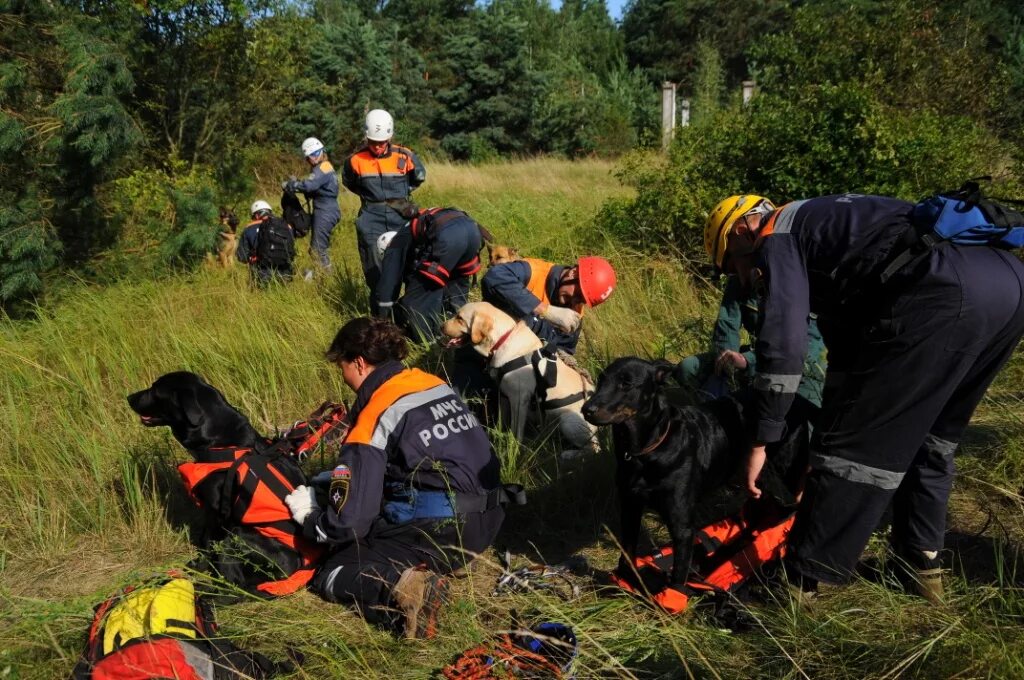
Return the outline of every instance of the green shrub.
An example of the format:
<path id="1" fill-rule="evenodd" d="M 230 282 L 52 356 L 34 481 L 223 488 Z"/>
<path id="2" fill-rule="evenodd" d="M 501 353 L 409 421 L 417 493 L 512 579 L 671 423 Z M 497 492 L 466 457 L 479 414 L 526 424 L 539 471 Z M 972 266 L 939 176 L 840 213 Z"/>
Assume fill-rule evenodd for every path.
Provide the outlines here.
<path id="1" fill-rule="evenodd" d="M 901 0 L 866 14 L 843 9 L 843 22 L 825 21 L 833 10 L 827 6 L 801 7 L 789 32 L 768 37 L 755 49 L 762 92 L 744 107 L 737 100 L 720 109 L 713 106 L 719 81 L 714 50 L 702 51 L 700 113 L 692 126 L 678 130 L 667 158 L 647 154 L 631 156 L 621 167 L 619 178 L 638 192 L 635 200 L 608 203 L 599 217 L 604 230 L 642 248 L 661 243 L 678 249 L 685 259 L 703 261 L 701 230 L 707 214 L 718 201 L 731 194 L 749 192 L 766 195 L 778 203 L 813 196 L 849 192 L 890 195 L 912 200 L 935 191 L 957 187 L 964 179 L 987 174 L 999 175 L 1007 186 L 994 193 L 1015 194 L 1013 175 L 1007 171 L 1019 150 L 990 127 L 994 91 L 1002 92 L 1003 80 L 997 58 L 980 50 L 980 31 L 967 17 L 935 11 L 927 0 Z M 959 43 L 950 39 L 950 30 L 964 21 Z"/>
<path id="2" fill-rule="evenodd" d="M 140 169 L 105 186 L 100 200 L 120 231 L 116 245 L 93 263 L 91 273 L 101 279 L 110 279 L 129 274 L 134 278 L 159 274 L 172 269 L 194 266 L 214 249 L 217 241 L 219 198 L 213 187 L 217 186 L 213 169 L 202 165 L 194 165 L 187 169 L 184 164 L 172 164 L 172 170 Z"/>

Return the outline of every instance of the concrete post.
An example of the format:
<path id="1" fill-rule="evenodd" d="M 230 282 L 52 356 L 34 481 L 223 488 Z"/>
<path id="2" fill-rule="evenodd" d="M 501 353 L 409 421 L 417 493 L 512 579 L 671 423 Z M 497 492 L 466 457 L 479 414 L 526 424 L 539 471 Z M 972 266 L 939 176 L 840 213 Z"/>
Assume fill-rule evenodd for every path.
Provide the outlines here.
<path id="1" fill-rule="evenodd" d="M 749 103 L 755 92 L 756 86 L 756 81 L 750 80 L 746 80 L 742 82 L 742 103 L 745 105 Z"/>
<path id="2" fill-rule="evenodd" d="M 676 119 L 676 84 L 667 81 L 662 83 L 662 150 L 667 152 L 673 136 Z"/>
<path id="3" fill-rule="evenodd" d="M 680 101 L 680 121 L 679 123 L 680 127 L 687 127 L 690 123 L 690 101 L 687 97 Z"/>

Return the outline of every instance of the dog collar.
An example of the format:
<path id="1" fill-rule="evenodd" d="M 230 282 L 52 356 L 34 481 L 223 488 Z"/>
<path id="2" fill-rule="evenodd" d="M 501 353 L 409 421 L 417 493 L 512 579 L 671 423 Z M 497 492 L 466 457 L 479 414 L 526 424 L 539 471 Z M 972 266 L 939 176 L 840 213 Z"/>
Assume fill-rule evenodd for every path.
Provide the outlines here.
<path id="1" fill-rule="evenodd" d="M 507 340 L 516 329 L 521 323 L 521 321 L 515 324 L 512 328 L 501 336 L 495 343 L 492 347 L 490 352 L 490 356 L 493 356 Z"/>
<path id="2" fill-rule="evenodd" d="M 637 455 L 641 455 L 650 453 L 660 446 L 667 438 L 671 431 L 674 423 L 674 421 L 670 419 L 665 430 L 657 439 L 640 451 Z"/>

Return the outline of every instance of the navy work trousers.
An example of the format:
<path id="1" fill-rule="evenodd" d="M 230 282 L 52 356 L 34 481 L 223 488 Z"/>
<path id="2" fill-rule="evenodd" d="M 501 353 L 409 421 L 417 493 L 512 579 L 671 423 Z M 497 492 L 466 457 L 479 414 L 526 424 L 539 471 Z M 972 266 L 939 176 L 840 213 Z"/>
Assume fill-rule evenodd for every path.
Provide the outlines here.
<path id="1" fill-rule="evenodd" d="M 331 266 L 328 250 L 329 251 L 331 235 L 340 218 L 340 213 L 334 214 L 327 212 L 323 213 L 313 210 L 309 251 L 312 256 L 313 261 L 328 270 Z"/>
<path id="2" fill-rule="evenodd" d="M 1024 334 L 1024 266 L 1012 253 L 981 246 L 968 247 L 940 244 L 914 269 L 915 275 L 875 303 L 871 311 L 840 309 L 819 320 L 829 354 L 822 415 L 812 444 L 811 471 L 789 543 L 786 564 L 805 577 L 835 583 L 847 581 L 889 502 L 894 502 L 893 543 L 901 549 L 931 551 L 943 548 L 947 504 L 955 472 L 953 453 L 979 401 Z"/>
<path id="3" fill-rule="evenodd" d="M 385 627 L 394 627 L 400 618 L 395 608 L 392 592 L 404 570 L 421 565 L 439 573 L 449 573 L 460 568 L 489 547 L 495 538 L 504 518 L 504 510 L 500 507 L 481 513 L 468 513 L 460 520 L 422 520 L 396 525 L 379 518 L 364 538 L 345 545 L 327 557 L 310 584 L 310 588 L 327 601 L 355 605 L 369 622 Z"/>
<path id="4" fill-rule="evenodd" d="M 370 293 L 372 312 L 375 316 L 378 312 L 376 306 L 375 293 L 380 276 L 381 257 L 377 249 L 378 238 L 387 231 L 396 231 L 407 223 L 398 213 L 384 203 L 364 203 L 359 212 L 356 219 L 357 246 L 365 282 Z"/>

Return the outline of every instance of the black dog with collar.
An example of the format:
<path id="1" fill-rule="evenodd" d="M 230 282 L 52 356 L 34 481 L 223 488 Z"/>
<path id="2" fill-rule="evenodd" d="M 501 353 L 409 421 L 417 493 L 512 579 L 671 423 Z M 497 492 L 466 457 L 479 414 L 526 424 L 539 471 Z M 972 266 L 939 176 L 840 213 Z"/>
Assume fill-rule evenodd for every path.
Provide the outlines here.
<path id="1" fill-rule="evenodd" d="M 611 426 L 617 466 L 616 479 L 621 505 L 621 543 L 624 554 L 619 559 L 619 574 L 629 574 L 638 547 L 643 511 L 650 506 L 656 510 L 670 532 L 674 557 L 669 587 L 680 587 L 687 581 L 695 530 L 737 514 L 748 500 L 743 466 L 752 444 L 744 418 L 746 396 L 742 393 L 691 407 L 679 408 L 668 403 L 662 389 L 674 366 L 666 361 L 649 362 L 632 356 L 614 360 L 600 376 L 595 393 L 583 404 L 582 411 L 588 423 Z M 808 420 L 816 407 L 799 398 L 790 413 L 790 429 L 784 441 L 768 446 L 768 460 L 758 482 L 763 502 L 793 509 L 809 456 Z"/>

